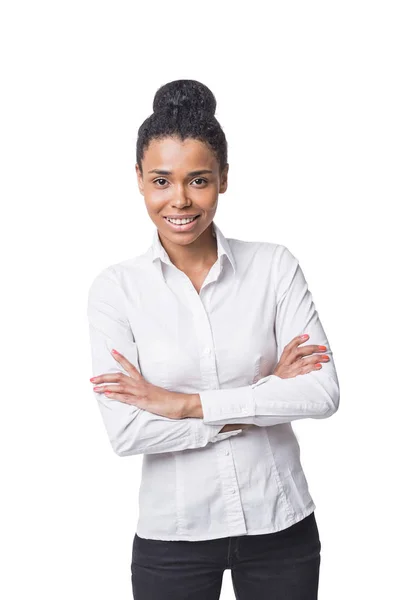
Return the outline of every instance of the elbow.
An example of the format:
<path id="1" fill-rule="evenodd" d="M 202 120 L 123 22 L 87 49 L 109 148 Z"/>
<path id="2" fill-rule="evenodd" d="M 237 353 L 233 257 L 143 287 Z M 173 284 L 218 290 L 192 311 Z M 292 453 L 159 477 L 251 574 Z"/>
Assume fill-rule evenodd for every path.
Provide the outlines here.
<path id="1" fill-rule="evenodd" d="M 128 438 L 122 435 L 115 435 L 113 436 L 109 436 L 110 443 L 113 450 L 116 455 L 120 457 L 132 456 L 133 455 L 144 454 L 144 449 L 140 446 L 139 441 L 134 438 Z"/>
<path id="2" fill-rule="evenodd" d="M 326 408 L 325 412 L 323 416 L 324 418 L 328 418 L 334 415 L 337 411 L 339 407 L 340 400 L 340 396 L 338 394 L 337 396 L 330 398 L 329 402 L 326 403 Z"/>
<path id="3" fill-rule="evenodd" d="M 111 405 L 100 400 L 99 405 L 108 439 L 113 450 L 116 455 L 121 457 L 134 455 L 143 453 L 143 441 L 142 428 L 140 425 L 140 410 L 135 407 L 129 407 L 121 402 L 111 401 L 115 403 Z"/>
<path id="4" fill-rule="evenodd" d="M 314 418 L 328 418 L 334 415 L 338 411 L 340 403 L 340 388 L 336 377 L 334 380 L 331 376 L 324 382 L 323 391 L 324 400 L 322 404 L 322 410 Z"/>
<path id="5" fill-rule="evenodd" d="M 120 425 L 116 427 L 114 422 L 112 427 L 110 424 L 106 424 L 106 428 L 108 436 L 112 449 L 116 455 L 122 457 L 135 455 L 143 453 L 143 440 L 141 439 L 139 427 L 134 426 L 132 422 L 118 424 Z"/>
<path id="6" fill-rule="evenodd" d="M 330 378 L 331 384 L 329 392 L 329 404 L 327 410 L 327 416 L 330 417 L 338 411 L 340 403 L 340 388 L 337 379 L 338 378 L 334 379 Z"/>
<path id="7" fill-rule="evenodd" d="M 127 448 L 123 445 L 117 442 L 117 443 L 114 441 L 110 443 L 114 452 L 117 456 L 122 457 L 136 455 L 142 453 L 137 450 L 135 447 Z"/>

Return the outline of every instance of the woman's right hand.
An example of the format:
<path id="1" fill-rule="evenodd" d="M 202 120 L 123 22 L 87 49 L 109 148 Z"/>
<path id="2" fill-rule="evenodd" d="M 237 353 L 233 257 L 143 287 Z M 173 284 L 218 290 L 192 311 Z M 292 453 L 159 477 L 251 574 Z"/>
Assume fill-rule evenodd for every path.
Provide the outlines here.
<path id="1" fill-rule="evenodd" d="M 282 378 L 289 378 L 308 373 L 315 370 L 320 370 L 322 366 L 321 362 L 328 362 L 330 359 L 328 355 L 322 354 L 313 354 L 315 353 L 327 350 L 326 346 L 311 345 L 299 347 L 309 336 L 305 333 L 306 337 L 301 336 L 297 336 L 285 346 L 280 359 L 272 374 Z M 307 358 L 303 358 L 311 354 L 314 355 Z"/>

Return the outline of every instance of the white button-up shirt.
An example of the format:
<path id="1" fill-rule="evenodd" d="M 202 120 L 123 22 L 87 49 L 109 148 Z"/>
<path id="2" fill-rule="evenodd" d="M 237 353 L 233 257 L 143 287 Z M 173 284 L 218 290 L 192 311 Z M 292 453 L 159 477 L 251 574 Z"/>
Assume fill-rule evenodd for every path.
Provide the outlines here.
<path id="1" fill-rule="evenodd" d="M 112 347 L 123 354 L 149 382 L 173 391 L 200 394 L 204 418 L 171 419 L 107 397 L 101 392 L 94 392 L 112 448 L 120 456 L 143 454 L 137 534 L 145 538 L 168 540 L 203 540 L 222 537 L 275 532 L 288 527 L 310 514 L 315 508 L 300 461 L 300 448 L 290 422 L 297 419 L 330 417 L 339 407 L 339 385 L 331 349 L 298 260 L 283 244 L 226 239 L 214 220 L 213 230 L 217 240 L 218 258 L 210 270 L 198 294 L 189 278 L 171 262 L 155 230 L 153 242 L 144 254 L 106 267 L 94 279 L 89 289 L 88 312 L 93 375 L 125 371 L 111 354 Z M 286 344 L 302 332 L 310 335 L 305 344 L 326 345 L 330 361 L 322 364 L 322 368 L 303 375 L 284 379 L 272 374 Z M 219 433 L 225 423 L 253 424 L 251 428 Z"/>

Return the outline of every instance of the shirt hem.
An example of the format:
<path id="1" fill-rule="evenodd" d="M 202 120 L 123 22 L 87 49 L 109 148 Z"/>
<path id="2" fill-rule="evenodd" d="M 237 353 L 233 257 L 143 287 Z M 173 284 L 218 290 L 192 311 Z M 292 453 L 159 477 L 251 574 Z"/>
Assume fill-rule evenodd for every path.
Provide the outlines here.
<path id="1" fill-rule="evenodd" d="M 290 520 L 291 521 L 287 526 L 273 529 L 269 528 L 256 530 L 252 530 L 245 535 L 257 535 L 269 533 L 276 533 L 283 530 L 288 528 L 297 523 L 301 521 L 312 513 L 316 509 L 316 505 L 313 503 L 306 511 L 300 514 L 296 514 L 295 518 Z"/>
<path id="2" fill-rule="evenodd" d="M 138 536 L 144 539 L 151 539 L 165 541 L 203 541 L 228 537 L 238 537 L 244 535 L 256 535 L 274 533 L 286 529 L 299 522 L 311 514 L 316 509 L 316 505 L 313 501 L 302 513 L 295 513 L 295 517 L 286 525 L 282 527 L 269 527 L 253 530 L 249 530 L 247 533 L 241 534 L 223 533 L 214 535 L 210 537 L 203 535 L 197 535 L 193 536 L 182 534 L 167 534 L 163 537 L 153 535 L 144 531 L 142 532 L 141 528 L 137 528 L 136 533 Z"/>

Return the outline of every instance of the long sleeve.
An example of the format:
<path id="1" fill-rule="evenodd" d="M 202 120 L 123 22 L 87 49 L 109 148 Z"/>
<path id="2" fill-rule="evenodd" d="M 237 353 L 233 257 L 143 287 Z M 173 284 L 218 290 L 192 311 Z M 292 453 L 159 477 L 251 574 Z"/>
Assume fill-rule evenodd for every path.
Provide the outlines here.
<path id="1" fill-rule="evenodd" d="M 107 397 L 101 392 L 93 392 L 97 400 L 111 445 L 117 455 L 122 456 L 178 451 L 192 448 L 203 447 L 210 442 L 215 442 L 240 433 L 243 429 L 220 433 L 221 425 L 207 425 L 199 418 L 171 419 Z M 116 272 L 112 267 L 107 267 L 95 278 L 89 289 L 87 311 L 91 349 L 93 376 L 120 371 L 129 375 L 113 357 L 111 351 L 113 347 L 122 354 L 140 371 L 137 346 L 131 329 L 126 317 L 125 300 Z"/>
<path id="2" fill-rule="evenodd" d="M 332 353 L 306 281 L 298 260 L 285 246 L 279 244 L 276 249 L 273 266 L 276 296 L 275 333 L 279 359 L 284 348 L 295 336 L 306 333 L 310 336 L 303 345 L 316 344 L 328 347 L 324 353 L 330 356 L 330 361 L 322 363 L 322 368 L 296 377 L 283 379 L 272 374 L 260 379 L 254 384 L 235 388 L 199 391 L 204 416 L 203 423 L 214 424 L 234 422 L 249 423 L 260 426 L 274 425 L 304 418 L 327 418 L 335 413 L 339 406 L 340 390 Z"/>

